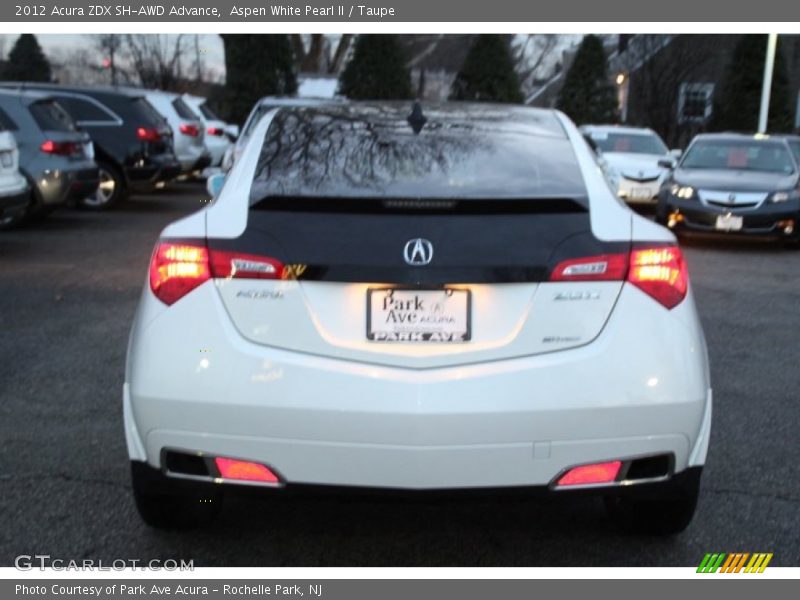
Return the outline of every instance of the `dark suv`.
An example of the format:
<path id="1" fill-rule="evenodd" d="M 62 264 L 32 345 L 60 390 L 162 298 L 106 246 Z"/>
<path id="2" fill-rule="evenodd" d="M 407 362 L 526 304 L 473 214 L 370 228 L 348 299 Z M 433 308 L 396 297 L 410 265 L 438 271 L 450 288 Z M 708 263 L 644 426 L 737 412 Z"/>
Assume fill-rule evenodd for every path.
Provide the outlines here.
<path id="1" fill-rule="evenodd" d="M 139 91 L 109 87 L 81 87 L 36 83 L 5 83 L 1 85 L 46 91 L 58 101 L 73 118 L 79 127 L 90 134 L 94 143 L 96 159 L 100 172 L 100 183 L 97 193 L 81 202 L 86 208 L 103 209 L 110 207 L 128 192 L 149 191 L 180 175 L 180 166 L 173 150 L 172 130 Z"/>
<path id="2" fill-rule="evenodd" d="M 2 228 L 7 229 L 16 226 L 24 219 L 44 216 L 51 210 L 66 203 L 79 202 L 87 196 L 94 194 L 98 186 L 98 170 L 93 158 L 92 143 L 88 134 L 77 130 L 75 123 L 60 105 L 50 95 L 32 91 L 0 90 L 0 128 L 12 132 L 16 138 L 19 154 L 19 169 L 31 186 L 32 197 L 25 212 L 3 220 Z"/>

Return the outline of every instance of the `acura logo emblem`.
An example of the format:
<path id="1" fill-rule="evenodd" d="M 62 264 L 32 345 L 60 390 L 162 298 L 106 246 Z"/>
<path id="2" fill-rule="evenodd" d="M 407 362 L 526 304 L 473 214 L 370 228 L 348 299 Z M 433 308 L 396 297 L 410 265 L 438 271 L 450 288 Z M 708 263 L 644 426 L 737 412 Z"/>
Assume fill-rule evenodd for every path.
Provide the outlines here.
<path id="1" fill-rule="evenodd" d="M 735 202 L 736 200 L 736 195 L 732 193 L 728 196 L 729 203 L 730 202 Z"/>
<path id="2" fill-rule="evenodd" d="M 413 266 L 423 266 L 429 264 L 433 257 L 433 245 L 429 240 L 422 238 L 416 238 L 408 241 L 404 246 L 403 256 L 406 263 Z"/>

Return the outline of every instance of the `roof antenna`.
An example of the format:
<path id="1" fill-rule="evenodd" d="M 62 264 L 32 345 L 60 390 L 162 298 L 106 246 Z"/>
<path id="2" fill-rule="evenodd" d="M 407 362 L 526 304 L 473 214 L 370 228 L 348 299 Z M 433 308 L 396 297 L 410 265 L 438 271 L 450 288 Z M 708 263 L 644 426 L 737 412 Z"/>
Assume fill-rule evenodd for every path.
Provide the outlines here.
<path id="1" fill-rule="evenodd" d="M 408 122 L 415 134 L 419 134 L 427 122 L 427 118 L 423 114 L 420 102 L 416 100 L 413 105 L 412 110 L 407 119 Z"/>

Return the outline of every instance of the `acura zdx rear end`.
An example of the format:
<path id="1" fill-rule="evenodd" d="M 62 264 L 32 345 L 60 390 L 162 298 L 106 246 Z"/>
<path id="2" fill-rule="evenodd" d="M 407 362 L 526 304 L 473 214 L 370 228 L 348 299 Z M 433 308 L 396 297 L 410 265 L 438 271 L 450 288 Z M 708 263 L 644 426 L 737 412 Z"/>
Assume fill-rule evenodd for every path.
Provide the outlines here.
<path id="1" fill-rule="evenodd" d="M 562 495 L 586 490 L 604 495 L 611 515 L 624 526 L 641 531 L 674 534 L 687 526 L 693 515 L 710 433 L 711 393 L 705 344 L 683 258 L 671 232 L 629 211 L 613 195 L 578 129 L 559 112 L 505 106 L 457 105 L 355 104 L 277 109 L 262 119 L 217 197 L 207 208 L 165 228 L 156 246 L 130 339 L 124 388 L 124 420 L 137 506 L 146 523 L 159 527 L 195 526 L 217 515 L 224 492 L 238 485 L 262 486 L 274 494 L 333 485 L 336 489 L 448 490 L 531 489 Z"/>

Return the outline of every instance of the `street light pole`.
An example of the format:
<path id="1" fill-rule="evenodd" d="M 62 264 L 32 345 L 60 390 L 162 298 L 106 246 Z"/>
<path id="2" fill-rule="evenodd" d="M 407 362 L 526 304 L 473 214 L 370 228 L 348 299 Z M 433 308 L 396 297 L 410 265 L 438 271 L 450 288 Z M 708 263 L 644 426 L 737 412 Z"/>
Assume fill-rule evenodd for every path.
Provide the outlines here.
<path id="1" fill-rule="evenodd" d="M 769 34 L 768 37 L 763 79 L 760 109 L 758 127 L 758 133 L 766 133 L 772 83 L 777 41 L 777 34 Z"/>

